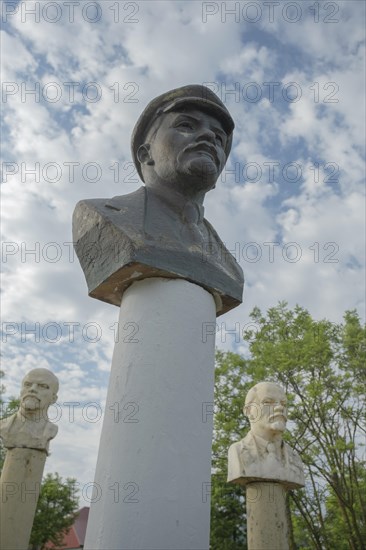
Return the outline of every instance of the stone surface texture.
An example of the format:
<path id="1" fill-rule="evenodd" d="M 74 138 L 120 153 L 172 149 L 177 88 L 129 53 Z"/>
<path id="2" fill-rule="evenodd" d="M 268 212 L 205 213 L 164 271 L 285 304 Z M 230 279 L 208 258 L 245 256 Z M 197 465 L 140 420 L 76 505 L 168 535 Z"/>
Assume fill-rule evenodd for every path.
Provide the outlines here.
<path id="1" fill-rule="evenodd" d="M 202 217 L 195 231 L 187 228 L 180 214 L 169 207 L 155 190 L 147 187 L 142 187 L 129 195 L 115 197 L 109 200 L 103 199 L 84 200 L 79 203 L 75 211 L 73 220 L 75 249 L 88 284 L 89 295 L 100 300 L 119 306 L 124 292 L 134 281 L 152 277 L 180 278 L 188 280 L 203 287 L 215 296 L 218 316 L 241 304 L 243 288 L 243 275 L 239 265 L 223 243 L 210 223 Z"/>
<path id="2" fill-rule="evenodd" d="M 289 523 L 287 515 L 286 494 L 286 489 L 281 483 L 263 482 L 253 482 L 247 485 L 246 492 L 247 528 L 247 540 L 248 550 L 289 550 L 291 546 Z"/>
<path id="3" fill-rule="evenodd" d="M 230 152 L 234 123 L 226 107 L 214 93 L 204 86 L 190 85 L 163 94 L 149 103 L 138 120 L 132 135 L 132 153 L 137 170 L 145 185 L 130 194 L 107 199 L 92 199 L 80 201 L 76 206 L 73 219 L 73 239 L 76 251 L 87 282 L 89 295 L 100 300 L 119 306 L 124 292 L 135 281 L 153 277 L 181 278 L 201 286 L 214 296 L 218 316 L 241 304 L 244 280 L 241 268 L 204 215 L 203 201 L 206 193 L 214 188 Z"/>
<path id="4" fill-rule="evenodd" d="M 23 380 L 20 395 L 20 406 L 19 411 L 8 417 L 0 420 L 0 435 L 6 448 L 29 448 L 48 451 L 49 445 L 49 441 L 56 436 L 58 429 L 56 425 L 49 421 L 47 413 L 49 406 L 57 400 L 58 382 L 57 378 L 49 369 L 37 368 L 27 373 Z"/>

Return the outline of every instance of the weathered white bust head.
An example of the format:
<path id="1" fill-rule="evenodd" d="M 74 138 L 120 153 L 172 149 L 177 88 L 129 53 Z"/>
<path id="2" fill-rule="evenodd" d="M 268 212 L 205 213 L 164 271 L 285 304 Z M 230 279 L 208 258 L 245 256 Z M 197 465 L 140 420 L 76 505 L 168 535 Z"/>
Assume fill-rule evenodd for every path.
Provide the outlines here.
<path id="1" fill-rule="evenodd" d="M 287 399 L 283 389 L 277 384 L 270 382 L 260 382 L 250 389 L 246 397 L 243 411 L 248 418 L 250 422 L 252 432 L 266 440 L 270 441 L 282 438 L 282 433 L 286 430 L 287 412 Z"/>
<path id="2" fill-rule="evenodd" d="M 240 441 L 230 446 L 228 458 L 228 481 L 245 485 L 249 482 L 259 480 L 266 481 L 278 481 L 290 488 L 300 487 L 304 485 L 303 465 L 298 454 L 294 451 L 283 441 L 282 436 L 286 428 L 287 414 L 287 399 L 284 391 L 278 384 L 271 382 L 261 382 L 252 387 L 247 394 L 243 410 L 245 415 L 249 418 L 251 428 L 247 435 Z"/>
<path id="3" fill-rule="evenodd" d="M 50 371 L 44 368 L 36 368 L 26 374 L 23 380 L 20 395 L 20 410 L 22 415 L 31 419 L 35 420 L 37 415 L 38 419 L 42 417 L 48 419 L 47 412 L 50 405 L 56 402 L 57 398 L 57 393 L 59 385 L 57 377 Z"/>
<path id="4" fill-rule="evenodd" d="M 34 449 L 48 451 L 49 443 L 50 439 L 54 438 L 59 428 L 49 420 L 47 412 L 50 405 L 56 402 L 57 398 L 57 393 L 59 385 L 57 377 L 50 371 L 44 368 L 36 368 L 27 373 L 23 379 L 20 395 L 20 407 L 18 412 L 0 421 L 0 434 L 6 448 L 13 448 L 17 447 Z"/>

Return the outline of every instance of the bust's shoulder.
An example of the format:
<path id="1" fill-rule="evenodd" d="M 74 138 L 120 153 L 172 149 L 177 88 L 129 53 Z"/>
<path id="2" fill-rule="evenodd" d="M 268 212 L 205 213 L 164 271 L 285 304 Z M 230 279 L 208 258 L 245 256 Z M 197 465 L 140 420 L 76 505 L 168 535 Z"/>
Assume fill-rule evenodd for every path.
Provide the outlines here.
<path id="1" fill-rule="evenodd" d="M 221 239 L 217 232 L 209 221 L 204 217 L 204 223 L 209 234 L 210 238 L 214 244 L 214 249 L 220 258 L 221 264 L 226 264 L 228 269 L 235 274 L 235 278 L 243 281 L 244 277 L 242 268 L 236 259 L 231 253 Z"/>
<path id="2" fill-rule="evenodd" d="M 249 431 L 242 439 L 232 444 L 229 448 L 229 452 L 234 453 L 239 453 L 239 454 L 245 451 L 254 447 L 254 440 L 251 432 Z"/>
<path id="3" fill-rule="evenodd" d="M 126 205 L 134 203 L 145 199 L 145 188 L 146 187 L 142 186 L 135 191 L 125 195 L 118 195 L 111 198 L 84 199 L 78 202 L 75 207 L 74 216 L 82 210 L 86 209 L 92 211 L 103 211 L 104 213 L 105 208 L 109 208 L 118 210 Z"/>
<path id="4" fill-rule="evenodd" d="M 6 433 L 12 425 L 16 419 L 17 413 L 15 413 L 11 415 L 0 420 L 0 435 Z"/>
<path id="5" fill-rule="evenodd" d="M 284 442 L 285 449 L 288 457 L 291 462 L 296 463 L 302 464 L 302 461 L 300 456 L 298 452 L 294 449 L 286 442 Z"/>
<path id="6" fill-rule="evenodd" d="M 79 201 L 76 205 L 73 215 L 73 237 L 76 242 L 87 233 L 103 221 L 110 221 L 114 222 L 117 213 L 120 221 L 122 213 L 124 220 L 128 221 L 129 217 L 136 220 L 139 211 L 144 212 L 145 188 L 143 186 L 131 193 L 110 198 L 86 199 Z"/>
<path id="7" fill-rule="evenodd" d="M 122 208 L 128 207 L 129 205 L 134 206 L 140 202 L 144 202 L 146 198 L 146 187 L 142 186 L 135 191 L 125 195 L 121 195 L 115 196 L 105 201 L 105 206 L 111 208 L 120 210 Z"/>
<path id="8" fill-rule="evenodd" d="M 234 443 L 229 446 L 229 455 L 231 454 L 235 454 L 239 452 L 240 452 L 241 446 L 241 442 L 242 440 L 239 441 Z"/>
<path id="9" fill-rule="evenodd" d="M 248 447 L 253 447 L 255 444 L 254 438 L 251 430 L 248 431 L 248 432 L 240 442 L 243 449 L 247 448 Z"/>
<path id="10" fill-rule="evenodd" d="M 210 236 L 214 241 L 219 248 L 222 257 L 226 257 L 225 251 L 226 252 L 228 252 L 227 249 L 224 244 L 217 232 L 212 225 L 207 219 L 208 218 L 204 218 L 203 221 Z"/>
<path id="11" fill-rule="evenodd" d="M 58 426 L 52 422 L 48 421 L 47 422 L 45 426 L 44 433 L 44 434 L 47 438 L 52 439 L 57 435 L 58 431 Z"/>

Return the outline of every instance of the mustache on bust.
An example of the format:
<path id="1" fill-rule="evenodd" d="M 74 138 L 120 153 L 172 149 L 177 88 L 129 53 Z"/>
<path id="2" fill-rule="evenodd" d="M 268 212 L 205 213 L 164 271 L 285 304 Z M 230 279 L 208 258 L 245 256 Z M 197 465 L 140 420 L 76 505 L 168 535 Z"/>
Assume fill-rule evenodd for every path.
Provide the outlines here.
<path id="1" fill-rule="evenodd" d="M 33 398 L 38 400 L 39 401 L 40 401 L 39 397 L 37 395 L 33 394 L 27 394 L 23 396 L 22 397 L 22 401 L 28 398 Z"/>
<path id="2" fill-rule="evenodd" d="M 220 160 L 215 146 L 211 143 L 207 141 L 202 141 L 191 144 L 190 144 L 183 149 L 182 153 L 185 153 L 194 150 L 204 150 L 210 153 L 214 158 L 216 165 L 219 166 L 220 164 Z"/>
<path id="3" fill-rule="evenodd" d="M 277 412 L 271 415 L 270 414 L 269 421 L 272 422 L 273 422 L 279 419 L 281 419 L 285 421 L 286 423 L 287 419 L 287 415 L 285 413 Z"/>

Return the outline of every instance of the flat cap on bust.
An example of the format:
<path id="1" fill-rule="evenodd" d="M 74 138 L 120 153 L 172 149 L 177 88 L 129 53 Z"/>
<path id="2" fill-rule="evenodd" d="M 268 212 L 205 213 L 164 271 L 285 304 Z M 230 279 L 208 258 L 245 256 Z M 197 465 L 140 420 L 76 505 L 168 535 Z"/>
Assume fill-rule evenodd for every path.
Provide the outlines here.
<path id="1" fill-rule="evenodd" d="M 137 152 L 139 148 L 145 141 L 146 136 L 149 129 L 155 120 L 161 115 L 189 105 L 197 108 L 216 116 L 221 123 L 228 136 L 225 151 L 227 158 L 230 153 L 232 141 L 232 135 L 234 127 L 234 122 L 229 112 L 223 103 L 215 93 L 204 85 L 189 85 L 171 90 L 155 98 L 149 103 L 140 116 L 136 124 L 132 133 L 131 144 L 132 154 L 136 168 L 142 181 L 144 181 L 139 160 L 138 161 Z"/>

